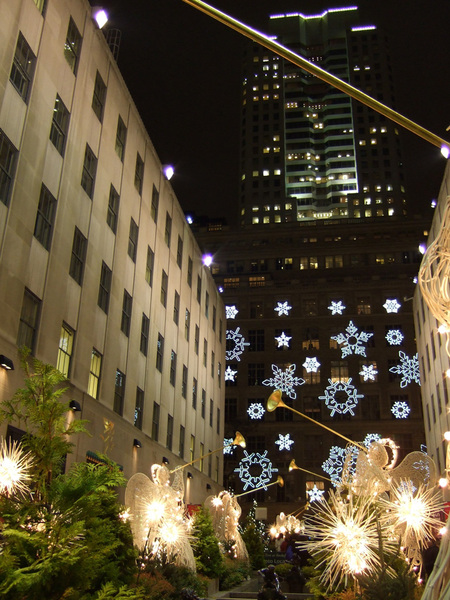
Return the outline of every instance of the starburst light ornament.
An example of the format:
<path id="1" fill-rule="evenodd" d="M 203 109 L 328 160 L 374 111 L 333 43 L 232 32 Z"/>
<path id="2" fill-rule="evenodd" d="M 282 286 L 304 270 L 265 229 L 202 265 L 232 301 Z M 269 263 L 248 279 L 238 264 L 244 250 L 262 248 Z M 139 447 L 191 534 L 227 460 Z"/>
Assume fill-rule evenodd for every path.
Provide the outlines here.
<path id="1" fill-rule="evenodd" d="M 383 305 L 387 313 L 398 313 L 398 311 L 401 306 L 397 299 L 386 299 L 385 303 Z"/>
<path id="2" fill-rule="evenodd" d="M 232 455 L 234 451 L 235 446 L 233 445 L 234 439 L 235 438 L 224 438 L 223 454 L 226 455 Z"/>
<path id="3" fill-rule="evenodd" d="M 287 301 L 284 302 L 277 302 L 277 306 L 274 309 L 275 312 L 277 312 L 278 316 L 286 315 L 287 316 L 289 315 L 289 311 L 293 308 L 289 305 Z"/>
<path id="4" fill-rule="evenodd" d="M 302 378 L 293 376 L 297 365 L 293 364 L 287 367 L 285 371 L 273 364 L 272 363 L 273 378 L 263 380 L 262 384 L 266 386 L 270 386 L 281 391 L 286 393 L 291 399 L 296 399 L 297 396 L 294 387 L 303 385 L 306 381 Z"/>
<path id="5" fill-rule="evenodd" d="M 275 443 L 279 448 L 277 449 L 281 450 L 279 451 L 286 450 L 290 451 L 292 443 L 293 444 L 294 444 L 294 440 L 290 439 L 290 435 L 289 433 L 285 435 L 279 434 L 279 438 Z"/>
<path id="6" fill-rule="evenodd" d="M 404 338 L 403 333 L 398 329 L 391 329 L 386 333 L 385 338 L 389 345 L 401 345 Z"/>
<path id="7" fill-rule="evenodd" d="M 359 399 L 363 398 L 364 394 L 358 394 L 356 388 L 351 384 L 352 379 L 350 377 L 347 381 L 336 381 L 334 382 L 330 379 L 328 380 L 330 384 L 324 391 L 324 395 L 317 398 L 321 400 L 324 400 L 327 407 L 330 411 L 330 416 L 334 417 L 334 413 L 343 414 L 349 413 L 353 416 L 355 416 L 353 409 L 357 406 Z"/>
<path id="8" fill-rule="evenodd" d="M 289 347 L 289 343 L 292 338 L 291 336 L 287 336 L 283 331 L 280 336 L 276 337 L 275 338 L 278 344 L 278 348 L 283 347 Z"/>
<path id="9" fill-rule="evenodd" d="M 341 357 L 344 358 L 351 354 L 366 356 L 366 348 L 362 344 L 366 344 L 373 335 L 373 333 L 363 332 L 365 331 L 358 332 L 358 328 L 350 321 L 346 329 L 346 333 L 340 333 L 335 336 L 331 336 L 331 338 L 341 345 Z"/>
<path id="10" fill-rule="evenodd" d="M 248 408 L 247 411 L 248 414 L 251 419 L 256 420 L 262 419 L 263 415 L 264 417 L 265 410 L 264 406 L 260 403 L 251 403 Z"/>
<path id="11" fill-rule="evenodd" d="M 420 379 L 420 374 L 418 356 L 417 352 L 413 357 L 409 358 L 404 351 L 399 351 L 400 364 L 390 368 L 389 370 L 390 372 L 398 374 L 402 376 L 400 384 L 400 387 L 403 388 L 413 381 L 417 383 L 420 387 L 421 384 Z"/>
<path id="12" fill-rule="evenodd" d="M 235 318 L 239 311 L 238 310 L 235 305 L 226 305 L 225 308 L 226 315 L 226 319 L 235 319 Z"/>
<path id="13" fill-rule="evenodd" d="M 245 342 L 245 338 L 243 336 L 240 332 L 240 327 L 237 327 L 236 330 L 226 330 L 226 340 L 230 341 L 230 345 L 234 342 L 234 347 L 226 350 L 226 360 L 229 361 L 235 360 L 240 361 L 240 355 L 245 351 L 245 346 L 249 346 L 251 344 L 249 342 Z"/>
<path id="14" fill-rule="evenodd" d="M 307 490 L 307 493 L 309 497 L 309 502 L 322 501 L 324 500 L 324 490 L 319 490 L 316 485 L 315 483 L 313 488 L 309 490 Z"/>
<path id="15" fill-rule="evenodd" d="M 317 372 L 317 371 L 321 365 L 321 364 L 317 359 L 316 357 L 310 357 L 312 358 L 307 357 L 306 359 L 305 357 L 305 361 L 302 366 L 304 367 L 307 373 L 313 372 Z"/>
<path id="16" fill-rule="evenodd" d="M 401 401 L 397 401 L 392 405 L 391 410 L 392 414 L 398 419 L 404 419 L 408 418 L 409 415 L 411 410 L 407 402 Z"/>
<path id="17" fill-rule="evenodd" d="M 237 374 L 237 370 L 234 370 L 230 367 L 232 366 L 227 366 L 224 373 L 224 380 L 226 381 L 230 381 L 234 382 Z"/>
<path id="18" fill-rule="evenodd" d="M 245 449 L 244 451 L 245 456 L 241 460 L 238 467 L 233 471 L 238 473 L 241 480 L 244 485 L 243 489 L 244 491 L 248 488 L 255 489 L 253 488 L 265 487 L 270 481 L 273 473 L 278 472 L 278 469 L 273 467 L 271 462 L 267 457 L 267 449 L 261 454 L 257 452 L 249 455 Z"/>
<path id="19" fill-rule="evenodd" d="M 31 478 L 30 471 L 33 464 L 32 454 L 24 451 L 22 445 L 15 441 L 7 441 L 2 438 L 0 444 L 0 493 L 10 496 L 12 494 L 26 494 L 29 490 L 28 486 Z"/>
<path id="20" fill-rule="evenodd" d="M 332 315 L 342 315 L 344 310 L 346 309 L 346 307 L 341 300 L 337 301 L 331 301 L 330 307 L 329 305 L 328 308 L 331 312 Z"/>
<path id="21" fill-rule="evenodd" d="M 369 365 L 362 365 L 362 369 L 359 373 L 360 376 L 362 376 L 364 381 L 376 381 L 376 376 L 378 375 L 378 371 L 377 370 L 373 364 Z"/>

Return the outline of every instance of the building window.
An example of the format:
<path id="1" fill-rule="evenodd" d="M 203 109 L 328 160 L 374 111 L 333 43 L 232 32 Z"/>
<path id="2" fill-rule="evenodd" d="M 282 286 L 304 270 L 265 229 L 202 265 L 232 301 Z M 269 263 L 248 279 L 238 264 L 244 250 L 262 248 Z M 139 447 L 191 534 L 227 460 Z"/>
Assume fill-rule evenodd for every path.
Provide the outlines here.
<path id="1" fill-rule="evenodd" d="M 217 311 L 216 310 L 216 306 L 213 306 L 212 326 L 213 331 L 216 331 L 216 315 Z"/>
<path id="2" fill-rule="evenodd" d="M 320 422 L 322 421 L 321 410 L 321 401 L 316 398 L 312 397 L 303 397 L 303 410 L 306 416 L 310 417 L 316 421 Z"/>
<path id="3" fill-rule="evenodd" d="M 205 314 L 206 318 L 209 318 L 209 294 L 207 291 L 205 294 Z"/>
<path id="4" fill-rule="evenodd" d="M 211 377 L 214 378 L 215 372 L 214 373 L 215 361 L 215 355 L 214 351 L 211 351 Z"/>
<path id="5" fill-rule="evenodd" d="M 277 422 L 286 422 L 293 421 L 293 412 L 289 410 L 285 410 L 281 411 L 276 411 L 275 418 Z M 288 398 L 285 398 L 284 401 L 287 406 L 292 407 L 293 403 L 292 399 Z"/>
<path id="6" fill-rule="evenodd" d="M 70 113 L 63 103 L 60 97 L 57 95 L 54 108 L 50 135 L 50 139 L 53 144 L 62 157 L 64 154 L 68 130 Z"/>
<path id="7" fill-rule="evenodd" d="M 201 301 L 201 297 L 202 283 L 201 278 L 202 277 L 198 276 L 197 281 L 197 301 L 200 305 Z"/>
<path id="8" fill-rule="evenodd" d="M 357 302 L 357 314 L 361 315 L 362 314 L 371 314 L 371 305 L 370 298 L 368 297 L 358 297 Z"/>
<path id="9" fill-rule="evenodd" d="M 177 264 L 181 270 L 182 265 L 183 247 L 183 241 L 181 237 L 179 236 L 178 235 L 177 252 Z"/>
<path id="10" fill-rule="evenodd" d="M 81 43 L 82 39 L 80 34 L 72 18 L 70 18 L 66 40 L 64 48 L 64 55 L 73 73 L 76 75 L 79 59 L 81 48 Z"/>
<path id="11" fill-rule="evenodd" d="M 107 219 L 107 223 L 113 232 L 116 233 L 118 218 L 119 207 L 120 197 L 112 184 L 111 183 L 108 204 Z"/>
<path id="12" fill-rule="evenodd" d="M 102 261 L 102 266 L 99 286 L 98 301 L 98 306 L 108 315 L 110 294 L 111 288 L 112 272 L 106 264 L 106 263 Z"/>
<path id="13" fill-rule="evenodd" d="M 302 308 L 304 317 L 305 316 L 317 316 L 318 312 L 318 304 L 316 299 L 304 299 L 302 303 Z"/>
<path id="14" fill-rule="evenodd" d="M 155 186 L 154 184 L 153 187 L 152 193 L 151 210 L 151 216 L 155 223 L 157 222 L 158 215 L 159 199 L 159 192 Z"/>
<path id="15" fill-rule="evenodd" d="M 190 440 L 190 457 L 189 455 L 190 462 L 194 462 L 195 458 L 195 436 L 193 435 L 191 435 Z"/>
<path id="16" fill-rule="evenodd" d="M 263 302 L 250 302 L 250 318 L 263 318 L 264 316 L 264 307 L 262 303 Z"/>
<path id="17" fill-rule="evenodd" d="M 116 133 L 115 148 L 117 154 L 123 163 L 126 142 L 127 130 L 125 124 L 120 115 L 118 117 L 118 121 Z"/>
<path id="18" fill-rule="evenodd" d="M 132 261 L 136 263 L 137 247 L 138 241 L 139 227 L 131 217 L 130 222 L 129 236 L 128 245 L 128 254 Z"/>
<path id="19" fill-rule="evenodd" d="M 8 207 L 12 186 L 12 182 L 14 175 L 17 155 L 17 151 L 4 133 L 0 129 L 0 201 Z"/>
<path id="20" fill-rule="evenodd" d="M 173 319 L 174 323 L 178 326 L 179 322 L 180 299 L 180 296 L 177 291 L 175 291 L 174 296 L 174 300 Z"/>
<path id="21" fill-rule="evenodd" d="M 195 325 L 195 329 L 194 346 L 194 350 L 197 355 L 198 355 L 199 351 L 199 326 L 197 325 Z"/>
<path id="22" fill-rule="evenodd" d="M 331 361 L 331 383 L 342 382 L 348 382 L 349 377 L 348 374 L 348 361 Z"/>
<path id="23" fill-rule="evenodd" d="M 36 58 L 27 42 L 21 32 L 19 34 L 10 75 L 10 80 L 24 101 L 27 102 L 36 63 Z"/>
<path id="24" fill-rule="evenodd" d="M 45 6 L 46 6 L 46 0 L 33 0 L 40 13 L 43 14 Z"/>
<path id="25" fill-rule="evenodd" d="M 316 371 L 308 371 L 307 369 L 303 368 L 303 378 L 305 382 L 305 384 L 313 385 L 314 384 L 319 384 L 320 382 L 320 367 L 319 369 L 318 367 Z"/>
<path id="26" fill-rule="evenodd" d="M 182 425 L 180 425 L 179 447 L 179 455 L 183 460 L 184 458 L 185 444 L 185 427 Z"/>
<path id="27" fill-rule="evenodd" d="M 165 242 L 168 247 L 170 247 L 171 236 L 172 226 L 172 219 L 170 215 L 166 211 L 165 231 Z"/>
<path id="28" fill-rule="evenodd" d="M 187 395 L 188 375 L 188 369 L 186 365 L 183 365 L 182 380 L 181 394 L 183 398 L 187 399 Z"/>
<path id="29" fill-rule="evenodd" d="M 97 70 L 96 77 L 94 87 L 92 103 L 92 107 L 94 111 L 100 122 L 102 122 L 105 102 L 106 96 L 106 86 L 103 80 L 98 71 Z"/>
<path id="30" fill-rule="evenodd" d="M 191 286 L 192 288 L 192 283 L 193 265 L 193 261 L 191 257 L 188 258 L 187 278 L 187 282 L 190 288 Z"/>
<path id="31" fill-rule="evenodd" d="M 168 277 L 168 276 L 163 269 L 162 273 L 161 284 L 161 291 L 160 298 L 161 304 L 166 308 L 167 300 Z"/>
<path id="32" fill-rule="evenodd" d="M 205 419 L 206 409 L 206 390 L 204 389 L 202 389 L 201 404 L 201 416 L 204 420 Z"/>
<path id="33" fill-rule="evenodd" d="M 190 312 L 186 307 L 185 316 L 185 338 L 188 342 L 189 341 L 190 333 Z"/>
<path id="34" fill-rule="evenodd" d="M 248 386 L 262 385 L 262 381 L 264 380 L 264 363 L 248 363 Z"/>
<path id="35" fill-rule="evenodd" d="M 250 345 L 249 347 L 249 351 L 264 351 L 265 342 L 264 335 L 264 329 L 259 329 L 257 330 L 249 330 L 249 341 Z"/>
<path id="36" fill-rule="evenodd" d="M 123 415 L 123 411 L 125 390 L 125 386 L 126 376 L 118 368 L 116 371 L 115 382 L 114 401 L 113 408 L 114 412 L 115 412 L 121 416 Z"/>
<path id="37" fill-rule="evenodd" d="M 209 426 L 212 427 L 213 425 L 214 406 L 214 402 L 210 397 L 210 401 L 209 419 Z"/>
<path id="38" fill-rule="evenodd" d="M 123 300 L 122 310 L 121 325 L 121 330 L 127 337 L 129 336 L 131 320 L 132 306 L 132 298 L 130 294 L 124 289 Z"/>
<path id="39" fill-rule="evenodd" d="M 141 430 L 142 428 L 143 420 L 144 398 L 144 391 L 137 386 L 136 391 L 135 407 L 134 418 L 134 426 Z"/>
<path id="40" fill-rule="evenodd" d="M 134 183 L 135 187 L 141 196 L 143 185 L 144 167 L 144 163 L 142 159 L 138 153 L 137 153 L 135 169 L 135 176 Z M 153 215 L 153 199 L 152 201 L 152 217 Z M 156 218 L 154 218 L 154 219 L 156 223 Z"/>
<path id="41" fill-rule="evenodd" d="M 204 443 L 200 443 L 200 453 L 199 468 L 200 472 L 203 472 L 204 466 L 204 457 L 203 459 L 204 453 Z"/>
<path id="42" fill-rule="evenodd" d="M 140 352 L 145 356 L 147 356 L 148 350 L 149 330 L 149 326 L 150 320 L 143 312 L 142 317 L 141 325 L 140 348 Z"/>
<path id="43" fill-rule="evenodd" d="M 192 407 L 195 411 L 197 407 L 197 386 L 198 386 L 196 378 L 193 378 L 192 395 Z"/>
<path id="44" fill-rule="evenodd" d="M 78 228 L 75 228 L 73 241 L 71 258 L 69 272 L 70 276 L 80 285 L 82 284 L 87 245 L 87 238 L 82 234 Z"/>
<path id="45" fill-rule="evenodd" d="M 208 343 L 207 341 L 204 337 L 203 352 L 203 366 L 207 367 L 207 361 Z"/>
<path id="46" fill-rule="evenodd" d="M 154 402 L 153 405 L 152 429 L 152 434 L 151 436 L 154 441 L 158 441 L 159 439 L 159 431 L 160 409 L 160 405 L 156 402 Z"/>
<path id="47" fill-rule="evenodd" d="M 100 382 L 102 359 L 102 355 L 93 347 L 91 355 L 90 369 L 88 383 L 87 393 L 92 397 L 96 399 L 98 398 L 99 386 Z"/>
<path id="48" fill-rule="evenodd" d="M 172 349 L 171 354 L 171 358 L 170 369 L 169 380 L 171 385 L 175 387 L 176 381 L 176 373 L 177 359 L 177 355 Z"/>
<path id="49" fill-rule="evenodd" d="M 218 376 L 218 382 L 219 388 L 221 388 L 222 378 L 222 366 L 220 360 L 218 363 L 218 368 L 217 372 Z"/>
<path id="50" fill-rule="evenodd" d="M 364 401 L 360 403 L 362 415 L 362 419 L 373 420 L 379 421 L 380 417 L 380 399 L 378 395 L 374 395 L 366 394 Z"/>
<path id="51" fill-rule="evenodd" d="M 146 282 L 151 286 L 152 286 L 153 277 L 154 265 L 154 253 L 152 249 L 148 245 L 147 254 L 146 267 L 145 278 Z"/>
<path id="52" fill-rule="evenodd" d="M 41 301 L 27 289 L 25 289 L 23 299 L 19 325 L 17 343 L 18 347 L 28 347 L 33 353 L 35 346 Z"/>
<path id="53" fill-rule="evenodd" d="M 84 190 L 92 200 L 93 194 L 96 174 L 97 164 L 97 159 L 88 144 L 86 144 L 85 154 L 84 158 L 82 176 L 81 181 L 81 185 Z"/>
<path id="54" fill-rule="evenodd" d="M 168 415 L 167 427 L 166 446 L 170 451 L 172 451 L 173 441 L 173 424 L 174 420 L 172 415 Z"/>
<path id="55" fill-rule="evenodd" d="M 74 332 L 67 324 L 63 324 L 61 329 L 56 368 L 67 378 L 69 377 L 71 360 L 73 350 Z"/>
<path id="56" fill-rule="evenodd" d="M 49 250 L 51 241 L 56 209 L 56 200 L 50 193 L 46 187 L 42 184 L 35 223 L 34 236 L 42 245 L 47 250 Z"/>
<path id="57" fill-rule="evenodd" d="M 156 355 L 156 369 L 162 373 L 163 365 L 164 343 L 164 337 L 160 334 L 158 334 L 157 348 Z"/>
<path id="58" fill-rule="evenodd" d="M 217 434 L 220 434 L 221 418 L 221 413 L 220 408 L 217 408 L 216 419 L 216 430 Z"/>

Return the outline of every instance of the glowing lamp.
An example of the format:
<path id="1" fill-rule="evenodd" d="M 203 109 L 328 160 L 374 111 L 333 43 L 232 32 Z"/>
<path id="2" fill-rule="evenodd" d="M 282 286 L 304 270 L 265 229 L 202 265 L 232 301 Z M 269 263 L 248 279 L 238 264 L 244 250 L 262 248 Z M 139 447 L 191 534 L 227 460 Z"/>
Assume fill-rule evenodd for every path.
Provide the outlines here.
<path id="1" fill-rule="evenodd" d="M 434 208 L 437 206 L 437 203 L 436 199 L 433 199 L 431 202 L 431 207 Z"/>
<path id="2" fill-rule="evenodd" d="M 190 215 L 186 215 L 186 220 L 188 224 L 192 225 L 194 221 L 193 217 Z"/>
<path id="3" fill-rule="evenodd" d="M 174 168 L 170 165 L 164 165 L 163 168 L 163 172 L 166 179 L 169 180 L 173 177 L 174 173 Z"/>
<path id="4" fill-rule="evenodd" d="M 441 150 L 441 154 L 445 157 L 444 158 L 448 159 L 448 158 L 450 154 L 450 149 L 448 146 L 444 145 L 442 145 L 440 149 Z"/>
<path id="5" fill-rule="evenodd" d="M 105 10 L 102 8 L 98 6 L 94 6 L 93 8 L 92 6 L 92 16 L 96 23 L 100 30 L 101 29 L 102 29 L 107 22 L 108 20 L 108 16 Z"/>
<path id="6" fill-rule="evenodd" d="M 446 441 L 450 441 L 450 431 L 446 431 L 444 434 L 444 438 Z"/>
<path id="7" fill-rule="evenodd" d="M 446 488 L 448 486 L 448 482 L 447 478 L 443 477 L 439 479 L 438 483 L 441 488 Z"/>
<path id="8" fill-rule="evenodd" d="M 213 261 L 213 257 L 209 254 L 205 254 L 204 256 L 203 254 L 202 261 L 203 263 L 206 267 L 210 267 Z"/>
<path id="9" fill-rule="evenodd" d="M 419 247 L 419 251 L 421 254 L 425 254 L 426 250 L 426 245 L 424 244 L 420 244 Z"/>
<path id="10" fill-rule="evenodd" d="M 447 378 L 450 378 L 450 369 L 447 369 L 445 373 Z"/>

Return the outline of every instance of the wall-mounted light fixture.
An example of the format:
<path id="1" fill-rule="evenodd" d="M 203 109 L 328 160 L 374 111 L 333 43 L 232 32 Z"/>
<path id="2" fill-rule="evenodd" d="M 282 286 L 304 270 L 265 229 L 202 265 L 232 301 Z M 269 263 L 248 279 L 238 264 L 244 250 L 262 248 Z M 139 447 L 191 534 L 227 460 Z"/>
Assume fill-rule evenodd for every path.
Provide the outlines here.
<path id="1" fill-rule="evenodd" d="M 168 465 L 170 461 L 169 460 L 168 458 L 163 456 L 162 460 L 162 464 L 164 465 Z"/>
<path id="2" fill-rule="evenodd" d="M 3 355 L 0 355 L 0 367 L 4 368 L 6 370 L 14 370 L 14 366 L 13 361 L 9 358 Z"/>
<path id="3" fill-rule="evenodd" d="M 133 442 L 133 446 L 136 448 L 141 448 L 142 446 L 142 445 L 141 441 L 136 438 L 135 438 Z"/>
<path id="4" fill-rule="evenodd" d="M 75 400 L 71 400 L 69 404 L 70 409 L 75 412 L 77 412 L 81 411 L 81 405 Z"/>
<path id="5" fill-rule="evenodd" d="M 106 12 L 102 7 L 98 6 L 94 6 L 93 8 L 92 6 L 92 17 L 96 23 L 100 30 L 101 29 L 102 29 L 107 22 L 108 20 L 108 16 Z"/>
<path id="6" fill-rule="evenodd" d="M 193 476 L 191 472 L 187 472 L 187 478 L 189 479 L 193 479 Z"/>
<path id="7" fill-rule="evenodd" d="M 166 179 L 169 180 L 173 177 L 174 173 L 174 169 L 173 166 L 169 165 L 163 165 L 163 172 Z"/>
<path id="8" fill-rule="evenodd" d="M 206 485 L 206 489 L 209 490 L 211 490 L 211 486 L 208 482 Z"/>

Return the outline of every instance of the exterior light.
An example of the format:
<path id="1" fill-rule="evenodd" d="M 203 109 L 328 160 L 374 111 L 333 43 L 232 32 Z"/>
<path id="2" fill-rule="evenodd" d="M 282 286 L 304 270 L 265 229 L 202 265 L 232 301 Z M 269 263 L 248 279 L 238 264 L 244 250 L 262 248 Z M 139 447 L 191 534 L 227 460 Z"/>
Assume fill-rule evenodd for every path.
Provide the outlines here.
<path id="1" fill-rule="evenodd" d="M 211 486 L 208 482 L 206 485 L 206 489 L 209 490 L 211 490 Z"/>
<path id="2" fill-rule="evenodd" d="M 133 446 L 136 448 L 141 448 L 142 446 L 142 444 L 136 437 L 133 441 Z"/>
<path id="3" fill-rule="evenodd" d="M 426 251 L 426 245 L 424 244 L 420 244 L 419 247 L 419 252 L 424 255 Z"/>
<path id="4" fill-rule="evenodd" d="M 448 146 L 444 145 L 442 145 L 440 151 L 441 149 L 441 153 L 444 157 L 444 158 L 448 159 L 448 158 L 450 154 L 450 149 Z"/>
<path id="5" fill-rule="evenodd" d="M 102 29 L 107 22 L 108 20 L 108 16 L 106 12 L 103 8 L 98 6 L 94 6 L 93 8 L 92 6 L 92 16 L 96 23 L 100 30 L 101 29 Z"/>
<path id="6" fill-rule="evenodd" d="M 81 405 L 75 400 L 71 400 L 69 404 L 70 409 L 74 412 L 81 412 Z"/>
<path id="7" fill-rule="evenodd" d="M 163 457 L 162 460 L 162 464 L 165 465 L 169 464 L 170 461 L 169 460 L 167 457 Z"/>
<path id="8" fill-rule="evenodd" d="M 213 261 L 213 257 L 209 254 L 205 254 L 207 255 L 203 255 L 202 260 L 203 264 L 207 267 L 210 267 Z"/>
<path id="9" fill-rule="evenodd" d="M 186 215 L 186 220 L 188 224 L 192 225 L 194 221 L 193 217 L 190 215 Z"/>
<path id="10" fill-rule="evenodd" d="M 448 485 L 448 481 L 446 477 L 441 477 L 443 478 L 440 478 L 438 483 L 441 488 L 446 488 Z"/>
<path id="11" fill-rule="evenodd" d="M 450 369 L 447 369 L 445 373 L 447 378 L 450 378 Z"/>
<path id="12" fill-rule="evenodd" d="M 173 177 L 174 173 L 174 168 L 170 165 L 164 165 L 163 168 L 163 172 L 166 179 L 169 180 Z"/>
<path id="13" fill-rule="evenodd" d="M 3 355 L 0 355 L 0 367 L 4 368 L 6 370 L 14 370 L 14 366 L 13 361 L 9 358 Z"/>
<path id="14" fill-rule="evenodd" d="M 436 199 L 433 199 L 431 202 L 431 207 L 434 208 L 437 206 L 437 203 Z"/>
<path id="15" fill-rule="evenodd" d="M 450 441 L 450 431 L 446 431 L 444 434 L 444 438 L 446 441 Z"/>
<path id="16" fill-rule="evenodd" d="M 191 472 L 187 472 L 187 479 L 193 479 L 193 476 Z"/>
<path id="17" fill-rule="evenodd" d="M 219 293 L 223 293 L 224 289 L 222 286 L 218 286 L 220 287 L 218 289 Z"/>

